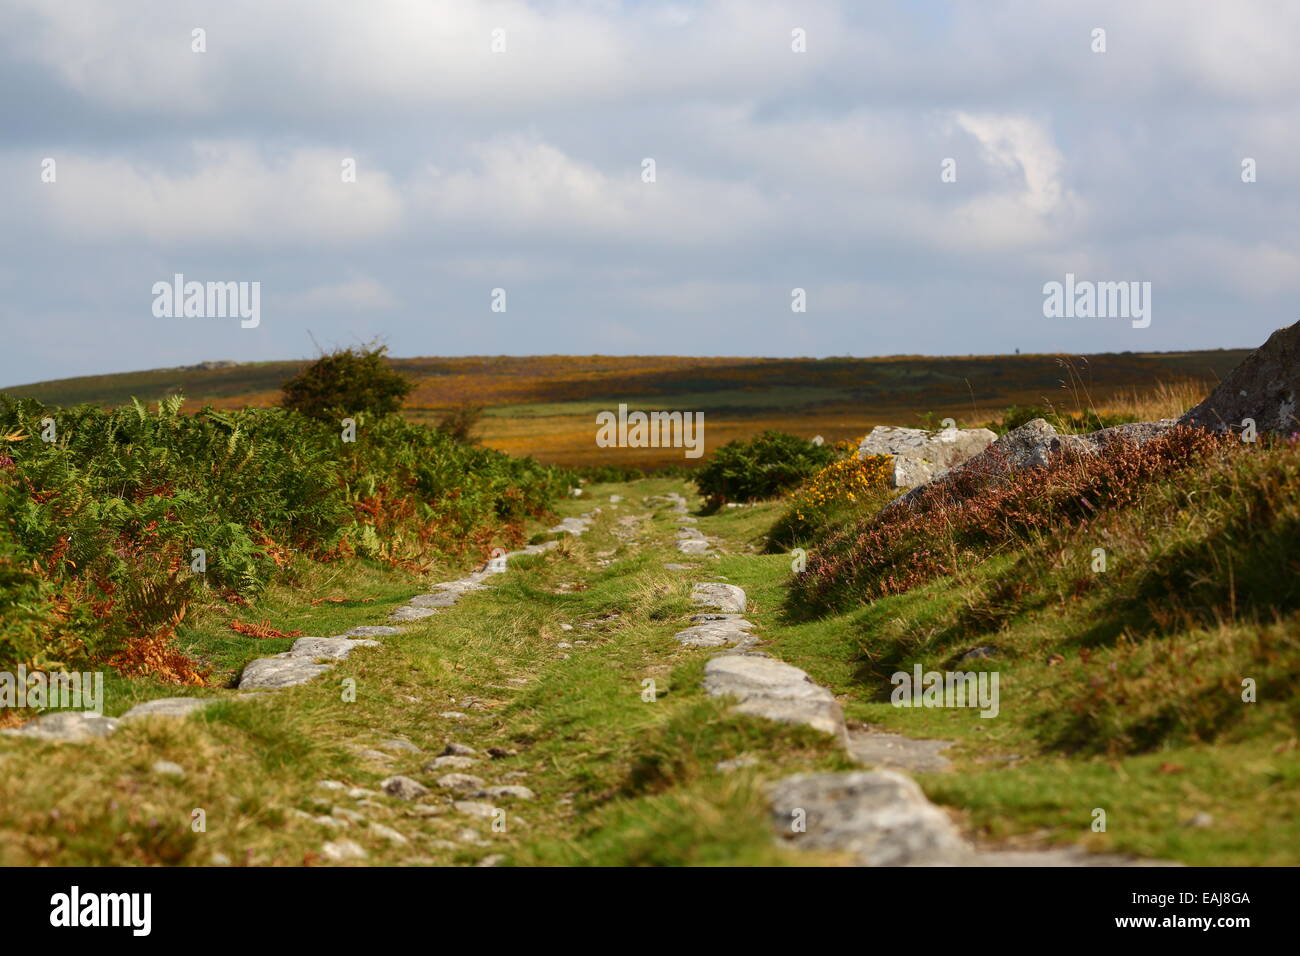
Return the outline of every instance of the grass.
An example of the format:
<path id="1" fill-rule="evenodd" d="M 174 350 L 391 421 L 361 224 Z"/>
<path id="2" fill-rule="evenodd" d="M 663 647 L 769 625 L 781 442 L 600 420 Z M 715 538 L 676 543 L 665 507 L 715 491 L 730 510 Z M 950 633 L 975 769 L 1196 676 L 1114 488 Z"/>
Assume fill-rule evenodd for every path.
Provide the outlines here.
<path id="1" fill-rule="evenodd" d="M 792 855 L 774 842 L 763 787 L 792 772 L 850 769 L 846 757 L 814 731 L 733 716 L 699 689 L 706 652 L 683 648 L 672 637 L 690 615 L 689 583 L 720 579 L 745 587 L 762 649 L 803 669 L 837 695 L 851 724 L 952 741 L 953 772 L 919 775 L 918 782 L 979 842 L 1000 847 L 1064 844 L 1205 866 L 1300 864 L 1300 588 L 1300 490 L 1300 450 L 1283 442 L 1249 447 L 1213 448 L 1160 469 L 1129 462 L 1099 485 L 1088 469 L 1036 476 L 1032 494 L 991 495 L 924 528 L 945 560 L 888 588 L 879 585 L 898 568 L 861 548 L 856 535 L 800 530 L 814 569 L 851 558 L 859 577 L 842 579 L 832 601 L 792 601 L 791 553 L 762 553 L 785 504 L 778 500 L 699 515 L 699 529 L 718 543 L 717 555 L 681 556 L 671 546 L 677 523 L 665 509 L 638 523 L 644 496 L 693 491 L 679 478 L 587 486 L 586 496 L 560 504 L 561 514 L 603 509 L 590 533 L 515 564 L 493 586 L 351 658 L 314 683 L 253 699 L 229 699 L 185 721 L 147 720 L 91 745 L 64 745 L 0 737 L 0 864 L 209 864 L 217 853 L 236 865 L 317 865 L 323 841 L 346 837 L 364 844 L 373 865 L 469 864 L 498 853 L 513 865 L 840 865 L 840 856 Z M 288 646 L 231 633 L 230 615 L 323 636 L 385 619 L 388 608 L 453 569 L 418 577 L 363 560 L 294 568 L 248 608 L 205 608 L 179 630 L 184 648 L 224 679 L 249 658 Z M 323 778 L 370 790 L 393 772 L 433 785 L 442 772 L 425 766 L 450 740 L 471 744 L 481 755 L 471 774 L 532 788 L 536 801 L 503 801 L 505 830 L 455 812 L 440 791 L 415 806 L 380 795 L 365 797 L 367 816 L 406 835 L 403 845 L 355 825 L 337 830 L 313 817 L 358 801 L 316 785 Z M 998 718 L 959 708 L 896 708 L 889 703 L 890 673 L 917 665 L 936 670 L 996 670 L 1002 683 Z M 175 688 L 122 678 L 109 686 L 110 712 Z M 161 776 L 151 768 L 161 758 L 184 766 L 184 778 Z M 723 774 L 717 762 L 757 757 L 752 767 Z M 963 663 L 965 652 L 993 647 L 990 659 Z M 1092 570 L 1097 546 L 1107 550 L 1107 570 Z M 1255 682 L 1256 702 L 1241 699 L 1244 678 Z M 1090 827 L 1097 809 L 1107 814 L 1104 833 Z M 191 827 L 195 808 L 205 811 L 206 831 Z M 348 678 L 357 682 L 354 702 L 340 694 Z M 1081 488 L 1095 507 L 1076 510 Z"/>
<path id="2" fill-rule="evenodd" d="M 466 863 L 502 851 L 515 863 L 619 864 L 791 863 L 771 840 L 761 788 L 767 776 L 844 764 L 827 739 L 813 732 L 731 717 L 698 689 L 703 658 L 671 639 L 690 612 L 687 577 L 661 568 L 672 551 L 646 548 L 651 540 L 667 544 L 675 527 L 666 514 L 648 524 L 641 546 L 613 538 L 618 515 L 640 509 L 607 505 L 596 529 L 540 557 L 520 561 L 489 593 L 478 592 L 373 649 L 359 649 L 326 678 L 252 700 L 230 700 L 183 722 L 156 720 L 126 725 L 108 739 L 81 746 L 6 739 L 0 746 L 0 863 L 204 865 L 218 853 L 237 865 L 314 865 L 324 840 L 345 836 L 364 844 L 372 864 Z M 367 815 L 406 834 L 410 842 L 399 846 L 355 826 L 336 832 L 309 818 L 356 802 L 315 785 L 326 778 L 369 789 L 394 771 L 431 784 L 442 772 L 422 769 L 451 739 L 503 754 L 472 769 L 492 782 L 522 782 L 538 794 L 535 802 L 508 804 L 504 833 L 451 811 L 445 796 L 432 799 L 437 815 L 415 816 L 410 805 L 379 795 Z M 360 567 L 344 593 L 377 599 L 364 608 L 306 604 L 324 582 L 302 577 L 249 610 L 278 626 L 305 625 L 315 632 L 382 618 L 386 597 L 399 585 L 385 573 Z M 190 647 L 232 664 L 250 649 L 236 637 L 206 624 L 189 633 Z M 766 755 L 762 771 L 725 776 L 714 769 L 716 761 L 750 753 Z M 362 753 L 399 736 L 425 751 L 376 760 Z M 150 767 L 159 759 L 177 762 L 188 771 L 183 779 L 160 777 Z M 344 702 L 339 691 L 344 678 L 356 680 L 356 701 Z M 195 808 L 206 811 L 206 832 L 190 829 Z M 671 484 L 648 482 L 622 492 L 639 495 Z M 476 830 L 484 846 L 457 840 L 466 826 Z M 654 702 L 641 698 L 646 678 L 658 684 Z M 572 514 L 589 505 L 572 501 L 563 506 Z M 464 720 L 436 716 L 453 710 L 467 714 Z M 275 650 L 269 640 L 252 650 Z"/>

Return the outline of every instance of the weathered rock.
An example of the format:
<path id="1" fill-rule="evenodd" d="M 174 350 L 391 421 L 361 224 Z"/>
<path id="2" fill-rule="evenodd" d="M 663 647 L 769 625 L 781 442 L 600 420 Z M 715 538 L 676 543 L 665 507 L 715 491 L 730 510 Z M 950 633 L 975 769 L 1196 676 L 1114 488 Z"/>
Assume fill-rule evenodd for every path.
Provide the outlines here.
<path id="1" fill-rule="evenodd" d="M 328 670 L 330 665 L 318 664 L 308 659 L 292 657 L 286 654 L 256 659 L 245 666 L 238 687 L 242 689 L 266 689 L 287 687 L 305 683 Z"/>
<path id="2" fill-rule="evenodd" d="M 911 738 L 892 733 L 853 731 L 848 734 L 848 752 L 858 763 L 877 768 L 903 770 L 915 773 L 943 772 L 951 769 L 951 762 L 940 753 L 952 745 L 951 741 Z"/>
<path id="3" fill-rule="evenodd" d="M 167 697 L 143 702 L 134 706 L 119 718 L 119 722 L 127 722 L 150 716 L 158 716 L 174 718 L 183 718 L 216 702 L 218 698 L 176 697 Z"/>
<path id="4" fill-rule="evenodd" d="M 829 691 L 813 683 L 807 674 L 798 668 L 763 655 L 751 654 L 729 654 L 712 658 L 705 666 L 704 688 L 709 695 L 716 697 L 730 696 L 738 700 L 736 711 L 782 722 L 803 724 L 831 734 L 843 743 L 846 733 L 841 707 Z"/>
<path id="5" fill-rule="evenodd" d="M 473 767 L 477 762 L 475 758 L 455 755 L 437 757 L 423 768 L 426 773 L 438 770 L 464 770 Z"/>
<path id="6" fill-rule="evenodd" d="M 401 752 L 418 754 L 423 752 L 420 748 L 412 743 L 408 740 L 400 738 L 388 738 L 378 742 L 377 746 L 381 749 L 390 752 Z"/>
<path id="7" fill-rule="evenodd" d="M 1077 450 L 1085 452 L 1101 452 L 1106 450 L 1108 446 L 1118 443 L 1141 445 L 1152 439 L 1160 436 L 1177 426 L 1178 422 L 1174 419 L 1164 419 L 1156 421 L 1128 423 L 1117 425 L 1079 436 L 1071 436 L 1068 440 Z"/>
<path id="8" fill-rule="evenodd" d="M 725 619 L 699 623 L 678 632 L 673 636 L 683 645 L 700 648 L 719 647 L 725 646 L 750 647 L 757 643 L 757 639 L 746 631 L 752 624 L 738 616 L 719 616 Z"/>
<path id="9" fill-rule="evenodd" d="M 417 608 L 443 608 L 453 606 L 456 602 L 459 596 L 455 591 L 440 591 L 431 593 L 416 595 L 409 600 L 408 605 Z"/>
<path id="10" fill-rule="evenodd" d="M 480 789 L 471 795 L 477 798 L 485 797 L 497 800 L 508 799 L 531 800 L 535 799 L 535 794 L 530 788 L 519 785 L 498 785 Z"/>
<path id="11" fill-rule="evenodd" d="M 291 658 L 304 658 L 309 660 L 318 658 L 337 659 L 345 659 L 356 647 L 378 647 L 380 642 L 368 639 L 303 637 L 296 640 L 288 653 Z"/>
<path id="12" fill-rule="evenodd" d="M 779 834 L 800 848 L 853 853 L 861 864 L 871 866 L 928 865 L 958 865 L 970 862 L 974 853 L 942 810 L 930 803 L 915 782 L 904 775 L 887 770 L 846 773 L 801 774 L 776 782 L 769 790 L 774 824 Z M 807 830 L 800 833 L 793 823 L 800 820 Z"/>
<path id="13" fill-rule="evenodd" d="M 924 483 L 984 451 L 997 437 L 991 430 L 984 428 L 931 430 L 886 426 L 876 426 L 859 445 L 857 456 L 890 455 L 894 463 L 893 484 L 897 487 L 912 487 Z"/>
<path id="14" fill-rule="evenodd" d="M 677 541 L 677 550 L 684 554 L 702 554 L 707 552 L 710 548 L 709 542 L 704 539 L 689 539 Z"/>
<path id="15" fill-rule="evenodd" d="M 443 756 L 473 756 L 477 754 L 476 749 L 467 745 L 456 742 L 448 742 L 445 747 L 442 753 Z"/>
<path id="16" fill-rule="evenodd" d="M 564 519 L 557 525 L 547 530 L 553 533 L 559 533 L 563 532 L 576 535 L 582 535 L 589 527 L 590 522 L 584 518 L 579 518 L 569 517 Z"/>
<path id="17" fill-rule="evenodd" d="M 420 608 L 409 606 L 401 606 L 394 610 L 390 615 L 390 620 L 405 621 L 412 621 L 424 619 L 437 613 L 437 609 L 427 608 Z"/>
<path id="18" fill-rule="evenodd" d="M 430 792 L 428 788 L 411 778 L 399 775 L 395 775 L 387 778 L 381 782 L 380 787 L 388 795 L 401 800 L 414 801 L 419 799 Z"/>
<path id="19" fill-rule="evenodd" d="M 1253 352 L 1214 389 L 1209 396 L 1179 419 L 1179 423 L 1220 431 L 1241 429 L 1243 418 L 1253 418 L 1257 430 L 1290 434 L 1300 430 L 1297 414 L 1297 401 L 1300 396 L 1300 322 L 1275 331 L 1264 344 Z"/>
<path id="20" fill-rule="evenodd" d="M 71 742 L 81 742 L 108 736 L 116 729 L 118 721 L 90 711 L 61 711 L 41 716 L 17 728 L 7 729 L 0 732 L 9 735 L 26 737 L 50 741 Z"/>
<path id="21" fill-rule="evenodd" d="M 481 790 L 484 786 L 484 781 L 477 776 L 461 773 L 449 773 L 438 778 L 436 782 L 440 788 L 466 793 Z"/>
<path id="22" fill-rule="evenodd" d="M 335 862 L 342 862 L 365 859 L 367 853 L 359 844 L 351 840 L 341 839 L 341 840 L 326 842 L 321 849 L 321 854 L 325 859 Z"/>
<path id="23" fill-rule="evenodd" d="M 394 636 L 403 633 L 403 629 L 390 626 L 368 625 L 361 625 L 346 632 L 340 637 L 373 637 Z"/>
<path id="24" fill-rule="evenodd" d="M 954 467 L 928 484 L 916 487 L 888 504 L 882 512 L 913 502 L 928 489 L 943 488 L 960 498 L 972 496 L 981 488 L 995 482 L 1005 481 L 1008 476 L 1028 469 L 1047 467 L 1051 456 L 1068 449 L 1081 453 L 1094 452 L 1105 445 L 1105 439 L 1090 440 L 1084 437 L 1062 435 L 1049 423 L 1040 418 L 1031 420 L 999 437 L 983 452 Z"/>
<path id="25" fill-rule="evenodd" d="M 376 822 L 372 822 L 369 827 L 369 832 L 396 845 L 405 845 L 409 842 L 406 837 L 396 830 L 390 827 Z"/>
<path id="26" fill-rule="evenodd" d="M 698 606 L 714 607 L 723 612 L 744 613 L 747 601 L 745 593 L 740 587 L 724 583 L 711 582 L 697 584 L 692 588 L 691 601 Z"/>
<path id="27" fill-rule="evenodd" d="M 491 804 L 472 801 L 453 801 L 452 806 L 457 812 L 483 819 L 490 819 L 496 814 L 497 808 Z"/>
<path id="28" fill-rule="evenodd" d="M 159 775 L 164 776 L 185 777 L 185 771 L 183 767 L 176 763 L 171 761 L 160 760 L 154 762 L 151 766 L 152 772 Z"/>

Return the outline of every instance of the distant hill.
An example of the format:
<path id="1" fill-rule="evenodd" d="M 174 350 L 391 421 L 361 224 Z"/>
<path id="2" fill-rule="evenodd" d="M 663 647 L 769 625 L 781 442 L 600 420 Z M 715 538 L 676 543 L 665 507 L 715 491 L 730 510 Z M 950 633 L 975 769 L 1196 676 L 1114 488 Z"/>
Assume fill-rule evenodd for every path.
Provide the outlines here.
<path id="1" fill-rule="evenodd" d="M 1070 411 L 1105 406 L 1122 395 L 1169 382 L 1196 381 L 1210 387 L 1244 359 L 1250 349 L 1164 353 L 1112 353 L 1084 356 L 1046 355 L 792 359 L 653 356 L 504 356 L 392 359 L 392 364 L 416 382 L 405 413 L 414 420 L 435 421 L 441 411 L 463 402 L 485 405 L 484 444 L 562 464 L 689 464 L 673 449 L 600 449 L 594 445 L 595 413 L 625 403 L 629 408 L 704 411 L 707 447 L 770 427 L 836 440 L 858 438 L 874 424 L 918 425 L 951 416 L 964 425 L 990 420 L 1010 405 L 1050 405 Z M 181 392 L 189 410 L 208 404 L 224 408 L 277 404 L 281 384 L 309 362 L 299 360 L 240 364 L 232 367 L 187 367 L 70 378 L 0 389 L 9 395 L 33 397 L 53 406 L 91 402 L 111 407 L 137 398 L 148 403 Z"/>

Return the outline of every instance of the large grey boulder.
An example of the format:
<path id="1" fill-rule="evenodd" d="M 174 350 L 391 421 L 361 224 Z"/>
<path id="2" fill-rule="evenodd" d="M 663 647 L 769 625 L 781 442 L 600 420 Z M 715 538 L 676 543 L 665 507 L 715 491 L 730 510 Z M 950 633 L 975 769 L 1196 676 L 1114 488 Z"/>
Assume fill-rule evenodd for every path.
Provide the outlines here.
<path id="1" fill-rule="evenodd" d="M 878 425 L 859 444 L 858 456 L 888 455 L 893 458 L 893 486 L 910 488 L 927 482 L 984 451 L 998 436 L 987 428 L 931 430 Z"/>
<path id="2" fill-rule="evenodd" d="M 772 805 L 772 819 L 778 833 L 802 849 L 851 852 L 860 864 L 869 866 L 956 865 L 973 863 L 974 853 L 946 814 L 928 801 L 915 782 L 903 774 L 886 770 L 860 772 L 801 774 L 777 782 L 768 789 Z"/>
<path id="3" fill-rule="evenodd" d="M 815 684 L 805 672 L 793 666 L 760 654 L 729 654 L 712 658 L 706 665 L 703 685 L 706 693 L 714 697 L 734 697 L 738 702 L 735 711 L 781 722 L 807 725 L 835 736 L 843 744 L 846 732 L 842 710 L 830 691 Z"/>
<path id="4" fill-rule="evenodd" d="M 1206 399 L 1187 412 L 1178 422 L 1218 431 L 1241 428 L 1244 418 L 1254 419 L 1256 430 L 1290 434 L 1300 429 L 1300 423 L 1297 419 L 1297 400 L 1300 395 L 1300 321 L 1292 326 L 1276 331 L 1221 382 Z"/>
<path id="5" fill-rule="evenodd" d="M 329 665 L 315 663 L 310 659 L 289 656 L 286 654 L 256 659 L 245 666 L 238 685 L 239 689 L 273 689 L 287 687 L 305 683 L 329 669 Z"/>

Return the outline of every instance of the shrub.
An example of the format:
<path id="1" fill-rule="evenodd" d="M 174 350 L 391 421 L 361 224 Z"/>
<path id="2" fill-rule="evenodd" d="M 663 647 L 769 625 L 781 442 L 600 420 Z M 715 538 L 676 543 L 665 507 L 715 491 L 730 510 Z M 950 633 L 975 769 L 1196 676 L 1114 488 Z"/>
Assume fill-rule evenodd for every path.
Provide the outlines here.
<path id="1" fill-rule="evenodd" d="M 854 453 L 859 443 L 841 443 L 836 450 L 846 455 L 822 469 L 790 495 L 786 509 L 768 534 L 767 545 L 768 552 L 780 550 L 808 540 L 836 525 L 860 515 L 864 509 L 877 510 L 894 494 L 891 483 L 892 457 L 887 455 L 874 455 L 860 458 Z"/>
<path id="2" fill-rule="evenodd" d="M 437 430 L 458 442 L 472 444 L 477 440 L 476 432 L 482 418 L 484 408 L 483 404 L 461 403 L 443 413 L 437 424 Z"/>
<path id="3" fill-rule="evenodd" d="M 283 385 L 282 406 L 318 420 L 335 420 L 341 417 L 360 414 L 383 415 L 397 412 L 414 386 L 385 362 L 386 346 L 356 349 L 341 349 L 323 356 Z"/>
<path id="4" fill-rule="evenodd" d="M 709 462 L 696 473 L 695 482 L 700 493 L 708 497 L 715 506 L 727 501 L 750 501 L 773 497 L 797 485 L 836 459 L 839 454 L 832 446 L 819 445 L 784 432 L 769 430 L 748 441 L 738 440 L 727 443 L 715 451 Z"/>
<path id="5" fill-rule="evenodd" d="M 133 641 L 168 633 L 200 594 L 254 595 L 297 558 L 328 560 L 359 553 L 418 571 L 437 558 L 486 552 L 495 537 L 519 544 L 525 518 L 543 515 L 572 480 L 565 471 L 458 442 L 436 431 L 390 415 L 373 421 L 359 413 L 355 442 L 342 442 L 339 427 L 281 408 L 180 414 L 180 399 L 166 401 L 152 414 L 139 402 L 110 412 L 90 405 L 60 410 L 0 395 L 0 665 L 45 659 L 69 664 L 103 660 Z M 55 418 L 58 441 L 40 441 L 42 417 Z M 206 572 L 191 571 L 192 551 L 206 551 Z"/>

